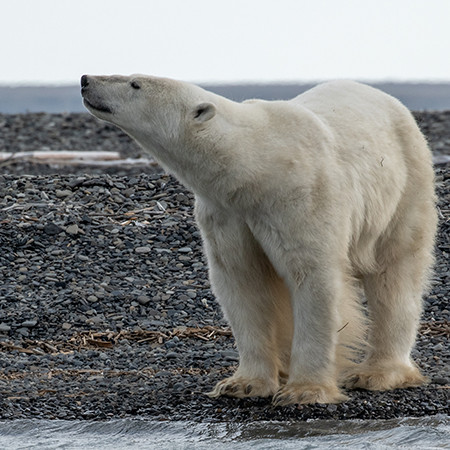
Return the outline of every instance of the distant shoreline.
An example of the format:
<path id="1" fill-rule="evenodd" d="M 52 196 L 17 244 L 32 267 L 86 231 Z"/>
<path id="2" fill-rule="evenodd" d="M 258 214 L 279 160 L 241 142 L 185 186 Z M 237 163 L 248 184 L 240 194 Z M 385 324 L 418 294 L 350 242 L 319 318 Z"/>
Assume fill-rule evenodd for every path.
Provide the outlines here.
<path id="1" fill-rule="evenodd" d="M 86 111 L 81 101 L 80 88 L 76 85 L 64 85 L 62 86 L 0 86 L 0 113 L 13 114 L 32 112 L 61 113 L 73 113 Z M 413 83 L 381 82 L 370 84 L 392 95 L 400 100 L 411 110 L 423 110 L 438 111 L 450 109 L 450 83 Z M 206 84 L 200 84 L 207 89 L 236 101 L 240 101 L 250 98 L 259 98 L 269 100 L 285 100 L 296 96 L 319 83 L 272 83 L 260 84 L 256 83 L 248 84 Z"/>

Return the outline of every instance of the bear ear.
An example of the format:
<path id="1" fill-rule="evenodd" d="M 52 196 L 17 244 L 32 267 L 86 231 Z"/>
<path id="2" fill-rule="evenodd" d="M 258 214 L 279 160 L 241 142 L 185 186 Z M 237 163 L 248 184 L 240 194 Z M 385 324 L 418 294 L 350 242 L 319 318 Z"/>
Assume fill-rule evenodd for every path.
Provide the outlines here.
<path id="1" fill-rule="evenodd" d="M 195 121 L 202 123 L 207 121 L 214 117 L 216 113 L 216 108 L 214 104 L 210 103 L 199 103 L 195 108 L 193 112 L 193 116 Z"/>

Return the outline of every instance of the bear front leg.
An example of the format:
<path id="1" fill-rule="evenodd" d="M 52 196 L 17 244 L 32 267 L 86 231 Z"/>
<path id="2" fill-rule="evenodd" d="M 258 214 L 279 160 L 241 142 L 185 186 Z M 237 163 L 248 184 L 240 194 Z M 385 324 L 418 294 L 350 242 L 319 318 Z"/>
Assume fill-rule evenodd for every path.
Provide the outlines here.
<path id="1" fill-rule="evenodd" d="M 336 403 L 344 401 L 348 398 L 340 392 L 337 383 L 336 352 L 338 333 L 341 322 L 339 307 L 347 290 L 345 279 L 345 258 L 340 258 L 338 248 L 333 252 L 333 243 L 340 241 L 330 238 L 323 225 L 311 227 L 307 222 L 299 222 L 298 217 L 293 218 L 289 216 L 289 210 L 284 210 L 285 214 L 268 215 L 265 221 L 255 220 L 251 225 L 251 230 L 258 240 L 278 274 L 283 278 L 290 291 L 293 321 L 293 333 L 288 380 L 278 391 L 273 398 L 274 405 L 326 403 Z M 320 230 L 321 234 L 315 238 Z"/>
<path id="2" fill-rule="evenodd" d="M 241 248 L 243 253 L 239 255 L 237 249 L 227 256 L 228 250 L 220 249 L 220 262 L 209 257 L 210 271 L 210 277 L 213 290 L 232 329 L 239 353 L 239 366 L 235 374 L 231 377 L 219 382 L 209 395 L 214 398 L 223 395 L 238 397 L 265 397 L 273 395 L 279 387 L 278 376 L 281 365 L 276 346 L 276 321 L 277 313 L 274 305 L 277 294 L 277 285 L 281 282 L 271 268 L 265 256 L 247 244 Z M 253 254 L 253 261 L 248 260 Z"/>
<path id="3" fill-rule="evenodd" d="M 230 214 L 222 214 L 218 211 L 211 215 L 204 206 L 197 203 L 196 210 L 197 220 L 201 229 L 208 261 L 212 288 L 232 329 L 239 353 L 239 367 L 233 376 L 219 382 L 209 394 L 212 398 L 224 395 L 236 397 L 265 397 L 273 395 L 279 388 L 278 377 L 281 365 L 277 349 L 276 321 L 279 314 L 279 295 L 283 284 L 260 247 L 244 222 Z"/>
<path id="4" fill-rule="evenodd" d="M 286 384 L 280 388 L 272 400 L 275 405 L 328 403 L 339 403 L 349 399 L 339 389 L 337 385 L 336 361 L 335 361 L 339 319 L 338 306 L 341 286 L 339 270 L 330 268 L 325 264 L 316 268 L 309 268 L 300 282 L 291 278 L 292 292 L 292 306 L 294 318 L 294 329 L 289 376 Z"/>

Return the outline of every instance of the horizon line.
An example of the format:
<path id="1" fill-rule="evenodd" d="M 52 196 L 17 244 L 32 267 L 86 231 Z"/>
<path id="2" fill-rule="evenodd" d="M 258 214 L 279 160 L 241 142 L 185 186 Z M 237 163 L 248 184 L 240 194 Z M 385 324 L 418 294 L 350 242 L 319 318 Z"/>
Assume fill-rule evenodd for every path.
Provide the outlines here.
<path id="1" fill-rule="evenodd" d="M 416 85 L 420 84 L 435 85 L 450 85 L 450 79 L 410 79 L 390 78 L 378 79 L 342 77 L 329 78 L 302 80 L 273 80 L 269 81 L 253 80 L 240 80 L 228 81 L 224 80 L 210 81 L 187 81 L 193 84 L 204 86 L 242 86 L 255 85 L 259 86 L 264 85 L 305 85 L 318 84 L 334 80 L 342 80 L 349 79 L 368 84 L 403 84 Z M 12 82 L 4 81 L 0 81 L 0 88 L 62 88 L 75 87 L 79 86 L 79 82 L 71 81 L 51 82 L 41 81 L 16 81 Z"/>

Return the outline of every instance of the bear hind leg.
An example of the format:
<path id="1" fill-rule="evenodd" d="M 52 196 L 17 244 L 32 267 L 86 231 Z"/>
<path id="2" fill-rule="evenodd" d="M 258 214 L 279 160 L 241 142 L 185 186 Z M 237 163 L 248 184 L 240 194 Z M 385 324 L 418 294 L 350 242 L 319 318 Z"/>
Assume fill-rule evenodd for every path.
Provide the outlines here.
<path id="1" fill-rule="evenodd" d="M 371 327 L 369 338 L 369 350 L 367 358 L 352 371 L 345 384 L 349 388 L 359 388 L 371 390 L 389 390 L 399 388 L 414 387 L 422 385 L 426 380 L 410 357 L 415 341 L 422 309 L 422 295 L 428 269 L 429 254 L 410 254 L 390 264 L 382 273 L 366 275 L 363 281 L 368 305 Z"/>

